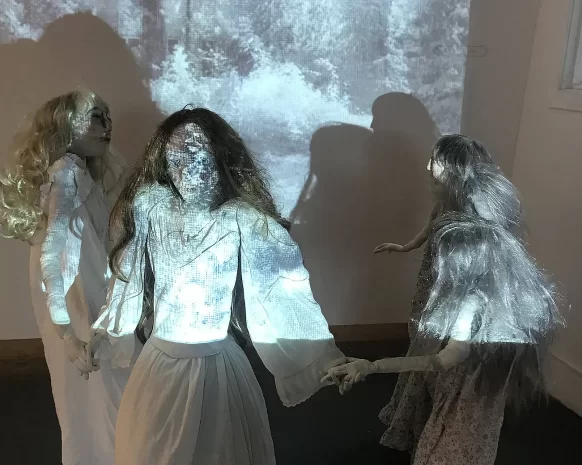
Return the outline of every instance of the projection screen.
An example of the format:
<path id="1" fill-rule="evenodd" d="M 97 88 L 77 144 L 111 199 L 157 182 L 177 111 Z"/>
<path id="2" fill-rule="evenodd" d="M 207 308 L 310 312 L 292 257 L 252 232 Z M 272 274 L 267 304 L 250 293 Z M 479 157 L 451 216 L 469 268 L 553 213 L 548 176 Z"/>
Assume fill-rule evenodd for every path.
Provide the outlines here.
<path id="1" fill-rule="evenodd" d="M 63 16 L 88 11 L 112 27 L 131 50 L 139 66 L 147 72 L 147 85 L 160 111 L 166 114 L 190 104 L 207 107 L 219 113 L 237 129 L 266 166 L 273 180 L 274 194 L 283 214 L 289 215 L 301 191 L 309 170 L 309 145 L 311 137 L 318 128 L 337 121 L 370 128 L 372 103 L 378 96 L 391 92 L 411 93 L 422 102 L 442 133 L 459 131 L 462 104 L 466 46 L 469 24 L 469 0 L 103 0 L 0 0 L 0 43 L 8 44 L 19 39 L 38 40 L 46 27 Z"/>

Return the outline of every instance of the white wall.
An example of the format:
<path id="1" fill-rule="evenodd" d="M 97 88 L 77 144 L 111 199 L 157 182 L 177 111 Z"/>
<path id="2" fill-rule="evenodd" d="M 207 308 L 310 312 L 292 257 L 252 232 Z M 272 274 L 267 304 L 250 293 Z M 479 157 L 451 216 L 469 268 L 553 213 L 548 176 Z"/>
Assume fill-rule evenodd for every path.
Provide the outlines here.
<path id="1" fill-rule="evenodd" d="M 473 0 L 471 4 L 470 30 L 461 133 L 482 141 L 488 148 L 506 175 L 511 176 L 512 172 L 524 94 L 529 70 L 530 57 L 540 0 Z M 487 50 L 485 56 L 480 56 L 483 50 Z"/>
<path id="2" fill-rule="evenodd" d="M 570 14 L 571 0 L 542 0 L 535 37 L 514 167 L 514 180 L 524 197 L 529 221 L 531 247 L 538 259 L 563 285 L 572 308 L 568 318 L 568 329 L 560 334 L 552 350 L 554 356 L 548 366 L 551 393 L 582 416 L 582 297 L 580 264 L 582 259 L 582 201 L 580 193 L 582 166 L 582 113 L 551 108 L 554 104 L 562 69 Z"/>

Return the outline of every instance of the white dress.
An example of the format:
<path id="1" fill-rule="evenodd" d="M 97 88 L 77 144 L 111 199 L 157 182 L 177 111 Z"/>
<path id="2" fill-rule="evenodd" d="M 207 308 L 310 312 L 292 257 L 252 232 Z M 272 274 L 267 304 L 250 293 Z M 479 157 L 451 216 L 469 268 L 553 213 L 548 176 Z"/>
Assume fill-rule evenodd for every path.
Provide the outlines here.
<path id="1" fill-rule="evenodd" d="M 184 203 L 172 196 L 170 190 L 155 184 L 138 194 L 134 207 L 136 235 L 124 251 L 121 267 L 129 282 L 117 280 L 108 297 L 108 305 L 94 328 L 106 329 L 109 336 L 99 350 L 101 359 L 108 355 L 116 366 L 127 366 L 133 352 L 133 332 L 141 313 L 144 265 L 144 251 L 147 247 L 155 279 L 154 302 L 155 320 L 152 334 L 135 365 L 122 400 L 116 434 L 116 465 L 275 465 L 275 458 L 265 403 L 261 391 L 247 358 L 232 338 L 227 335 L 231 313 L 232 294 L 236 279 L 240 252 L 247 325 L 253 344 L 264 363 L 274 376 L 279 395 L 285 406 L 292 406 L 303 402 L 322 387 L 320 380 L 327 369 L 343 361 L 343 355 L 336 346 L 319 306 L 313 298 L 299 248 L 282 226 L 241 202 L 229 202 L 213 212 L 196 205 L 195 197 L 182 193 L 186 199 Z"/>
<path id="2" fill-rule="evenodd" d="M 123 388 L 129 376 L 129 369 L 110 369 L 106 363 L 86 381 L 65 355 L 64 342 L 58 336 L 53 325 L 71 323 L 79 340 L 89 341 L 91 327 L 106 299 L 108 276 L 107 255 L 105 246 L 109 209 L 101 186 L 94 183 L 82 160 L 73 154 L 67 154 L 49 168 L 49 182 L 41 187 L 41 205 L 48 216 L 47 228 L 35 236 L 30 256 L 30 280 L 33 305 L 49 369 L 54 400 L 62 436 L 62 461 L 64 465 L 109 465 L 113 464 L 114 427 Z"/>

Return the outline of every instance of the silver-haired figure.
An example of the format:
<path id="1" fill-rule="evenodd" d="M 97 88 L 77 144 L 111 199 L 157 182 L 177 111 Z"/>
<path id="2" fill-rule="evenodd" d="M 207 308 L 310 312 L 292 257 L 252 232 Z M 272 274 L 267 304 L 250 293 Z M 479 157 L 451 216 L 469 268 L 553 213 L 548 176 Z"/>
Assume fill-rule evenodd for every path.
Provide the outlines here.
<path id="1" fill-rule="evenodd" d="M 380 419 L 389 427 L 381 439 L 381 444 L 400 450 L 410 451 L 413 465 L 494 465 L 506 405 L 519 407 L 543 393 L 541 364 L 555 328 L 562 323 L 554 287 L 527 252 L 520 238 L 522 215 L 517 189 L 503 175 L 482 145 L 464 136 L 450 135 L 438 140 L 429 164 L 437 203 L 427 227 L 414 241 L 404 246 L 388 244 L 379 247 L 376 251 L 409 251 L 427 242 L 409 322 L 410 347 L 406 357 L 382 359 L 374 362 L 352 359 L 345 365 L 330 370 L 328 377 L 337 377 L 342 393 L 372 373 L 401 373 L 390 403 L 380 412 Z"/>

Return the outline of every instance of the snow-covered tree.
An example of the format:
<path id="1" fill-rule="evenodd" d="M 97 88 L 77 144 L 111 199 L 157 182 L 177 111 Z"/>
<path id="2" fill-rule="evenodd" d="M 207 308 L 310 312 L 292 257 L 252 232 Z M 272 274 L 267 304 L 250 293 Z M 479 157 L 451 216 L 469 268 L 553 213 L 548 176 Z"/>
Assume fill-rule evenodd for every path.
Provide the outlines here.
<path id="1" fill-rule="evenodd" d="M 192 67 L 187 54 L 183 45 L 177 45 L 169 56 L 162 62 L 160 76 L 152 81 L 150 86 L 154 100 L 158 103 L 164 112 L 170 113 L 184 106 L 184 102 L 188 100 L 196 83 L 193 77 Z"/>
<path id="2" fill-rule="evenodd" d="M 164 24 L 163 17 L 160 13 L 161 5 L 159 0 L 149 0 L 142 3 L 142 31 L 140 45 L 143 60 L 150 64 L 151 77 L 155 78 L 159 76 L 161 71 L 161 65 L 166 55 L 164 35 Z"/>
<path id="3" fill-rule="evenodd" d="M 469 16 L 470 0 L 430 0 L 420 12 L 413 25 L 420 38 L 420 53 L 409 73 L 409 79 L 414 93 L 427 107 L 433 118 L 437 121 L 442 132 L 457 132 L 460 126 L 469 24 Z"/>
<path id="4" fill-rule="evenodd" d="M 0 11 L 0 43 L 6 43 L 19 38 L 26 37 L 32 33 L 36 36 L 35 31 L 30 31 L 30 27 L 25 18 L 25 10 L 24 6 L 21 2 L 14 0 L 5 0 Z"/>
<path id="5" fill-rule="evenodd" d="M 393 92 L 409 92 L 411 88 L 409 81 L 410 69 L 410 65 L 411 61 L 419 56 L 420 50 L 418 39 L 419 33 L 415 26 L 415 21 L 417 17 L 417 10 L 415 7 L 418 0 L 393 0 L 390 6 L 388 19 L 387 42 L 387 53 L 383 60 L 385 78 L 384 81 L 386 91 Z"/>

